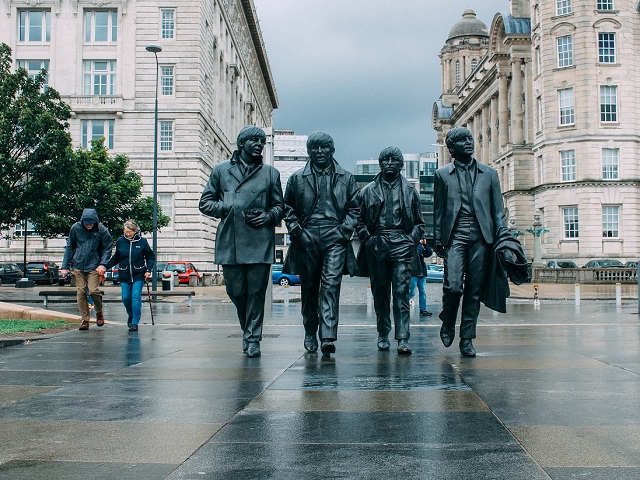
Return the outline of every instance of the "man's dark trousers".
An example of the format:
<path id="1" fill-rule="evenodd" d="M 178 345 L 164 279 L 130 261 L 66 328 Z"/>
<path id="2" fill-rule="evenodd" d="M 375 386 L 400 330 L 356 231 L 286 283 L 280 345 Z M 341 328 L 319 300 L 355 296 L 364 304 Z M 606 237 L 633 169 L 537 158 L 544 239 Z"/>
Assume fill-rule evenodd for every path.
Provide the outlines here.
<path id="1" fill-rule="evenodd" d="M 250 343 L 260 342 L 262 338 L 262 332 L 266 291 L 270 277 L 271 264 L 239 264 L 235 265 L 223 265 L 223 272 L 225 280 L 227 293 L 236 307 L 241 329 L 244 331 L 243 339 Z"/>
<path id="2" fill-rule="evenodd" d="M 342 278 L 347 248 L 351 248 L 349 242 L 341 236 L 338 229 L 339 225 L 336 221 L 324 223 L 307 225 L 306 229 L 311 240 L 309 245 L 305 245 L 305 260 L 301 264 L 299 274 L 301 278 L 301 295 L 303 323 L 306 335 L 314 335 L 319 334 L 320 340 L 333 341 L 337 340 L 337 333 L 339 317 L 339 301 Z"/>
<path id="3" fill-rule="evenodd" d="M 480 230 L 475 216 L 461 216 L 454 227 L 451 240 L 444 253 L 445 273 L 443 288 L 443 309 L 439 316 L 445 329 L 454 329 L 460 300 L 462 297 L 462 309 L 460 329 L 460 338 L 476 339 L 476 327 L 480 306 L 480 299 L 484 278 L 485 271 L 491 250 L 489 245 L 485 241 Z"/>
<path id="4" fill-rule="evenodd" d="M 415 243 L 403 232 L 396 230 L 391 230 L 373 235 L 366 245 L 367 260 L 377 320 L 377 331 L 380 336 L 387 336 L 391 330 L 390 310 L 391 296 L 391 291 L 393 288 L 393 312 L 396 340 L 409 339 L 410 335 L 410 319 L 409 288 L 413 271 L 413 261 L 416 249 Z"/>

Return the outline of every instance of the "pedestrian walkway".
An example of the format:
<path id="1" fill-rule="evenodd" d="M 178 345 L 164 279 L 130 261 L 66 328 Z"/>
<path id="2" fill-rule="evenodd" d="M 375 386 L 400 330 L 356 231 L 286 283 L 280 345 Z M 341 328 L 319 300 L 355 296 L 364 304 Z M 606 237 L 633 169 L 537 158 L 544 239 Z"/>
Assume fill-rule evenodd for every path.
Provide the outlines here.
<path id="1" fill-rule="evenodd" d="M 376 350 L 375 315 L 365 304 L 343 306 L 336 354 L 329 357 L 304 353 L 299 303 L 274 304 L 266 316 L 261 358 L 247 358 L 241 351 L 241 337 L 232 305 L 220 301 L 155 304 L 156 325 L 143 324 L 137 334 L 128 333 L 119 303 L 106 304 L 108 325 L 85 332 L 74 330 L 39 341 L 0 349 L 0 479 L 289 479 L 362 479 L 395 478 L 418 479 L 639 479 L 640 475 L 640 326 L 636 301 L 575 303 L 568 301 L 511 300 L 504 315 L 481 309 L 476 358 L 461 358 L 455 345 L 446 350 L 438 339 L 439 322 L 435 315 L 423 320 L 415 314 L 410 343 L 415 353 L 408 357 Z"/>

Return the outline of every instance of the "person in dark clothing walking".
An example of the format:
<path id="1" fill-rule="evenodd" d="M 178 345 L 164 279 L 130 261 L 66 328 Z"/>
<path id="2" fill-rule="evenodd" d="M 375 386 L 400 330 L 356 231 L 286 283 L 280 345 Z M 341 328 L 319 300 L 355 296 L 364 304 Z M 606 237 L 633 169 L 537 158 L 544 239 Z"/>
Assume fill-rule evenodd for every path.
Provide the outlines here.
<path id="1" fill-rule="evenodd" d="M 138 331 L 138 326 L 141 318 L 142 296 L 142 291 L 145 280 L 151 277 L 155 263 L 155 255 L 145 238 L 141 237 L 137 223 L 133 220 L 127 220 L 124 224 L 124 234 L 116 242 L 116 249 L 108 263 L 107 268 L 119 265 L 119 280 L 121 288 L 121 298 L 128 315 L 127 325 L 130 331 Z"/>
<path id="2" fill-rule="evenodd" d="M 446 134 L 446 143 L 454 161 L 436 171 L 434 181 L 434 209 L 435 251 L 444 261 L 443 306 L 439 316 L 442 321 L 440 336 L 445 347 L 449 347 L 453 342 L 459 305 L 462 298 L 459 348 L 462 355 L 472 357 L 477 354 L 471 340 L 476 337 L 476 327 L 480 306 L 482 288 L 485 282 L 495 281 L 485 277 L 491 253 L 499 228 L 505 227 L 504 205 L 497 171 L 487 165 L 479 163 L 473 158 L 474 142 L 471 132 L 464 127 L 455 127 Z"/>
<path id="3" fill-rule="evenodd" d="M 105 275 L 107 264 L 111 255 L 113 240 L 107 228 L 101 223 L 95 209 L 88 208 L 83 211 L 80 221 L 75 223 L 71 228 L 65 249 L 60 273 L 63 278 L 70 269 L 76 280 L 78 308 L 82 318 L 80 330 L 89 330 L 90 311 L 88 301 L 88 294 L 93 298 L 96 315 L 96 322 L 97 326 L 103 326 L 105 322 L 103 311 L 102 292 L 99 288 L 100 277 Z"/>
<path id="4" fill-rule="evenodd" d="M 418 289 L 419 303 L 419 316 L 432 316 L 431 312 L 427 311 L 426 280 L 428 274 L 428 270 L 424 259 L 431 257 L 433 252 L 426 240 L 426 236 L 423 235 L 417 247 L 417 252 L 420 265 L 420 273 L 416 276 L 412 276 L 409 293 L 410 303 L 415 295 L 416 288 Z"/>

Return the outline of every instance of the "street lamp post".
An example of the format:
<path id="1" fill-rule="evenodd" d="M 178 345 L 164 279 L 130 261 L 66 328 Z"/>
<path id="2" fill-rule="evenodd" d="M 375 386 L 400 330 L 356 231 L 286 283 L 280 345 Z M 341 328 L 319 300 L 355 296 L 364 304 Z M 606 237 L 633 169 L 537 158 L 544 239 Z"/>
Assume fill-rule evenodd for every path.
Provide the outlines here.
<path id="1" fill-rule="evenodd" d="M 153 204 L 152 237 L 152 248 L 157 263 L 157 222 L 158 218 L 157 193 L 157 171 L 158 167 L 157 162 L 158 136 L 158 93 L 159 67 L 157 54 L 163 50 L 159 45 L 151 44 L 145 47 L 147 51 L 154 53 L 156 64 L 155 98 L 154 123 L 154 142 L 153 165 Z M 157 274 L 154 270 L 152 273 L 152 286 L 154 291 L 157 290 Z"/>

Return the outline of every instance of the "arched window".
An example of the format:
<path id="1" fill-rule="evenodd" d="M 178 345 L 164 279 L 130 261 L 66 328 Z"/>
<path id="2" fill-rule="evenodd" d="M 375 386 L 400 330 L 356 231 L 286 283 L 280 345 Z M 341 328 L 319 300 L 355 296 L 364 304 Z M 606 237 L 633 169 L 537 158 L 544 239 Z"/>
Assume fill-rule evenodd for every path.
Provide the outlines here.
<path id="1" fill-rule="evenodd" d="M 461 85 L 462 81 L 462 79 L 461 64 L 459 60 L 456 60 L 455 65 L 455 83 L 456 87 Z"/>
<path id="2" fill-rule="evenodd" d="M 473 71 L 477 68 L 478 64 L 478 59 L 474 58 L 471 61 L 471 71 Z"/>

